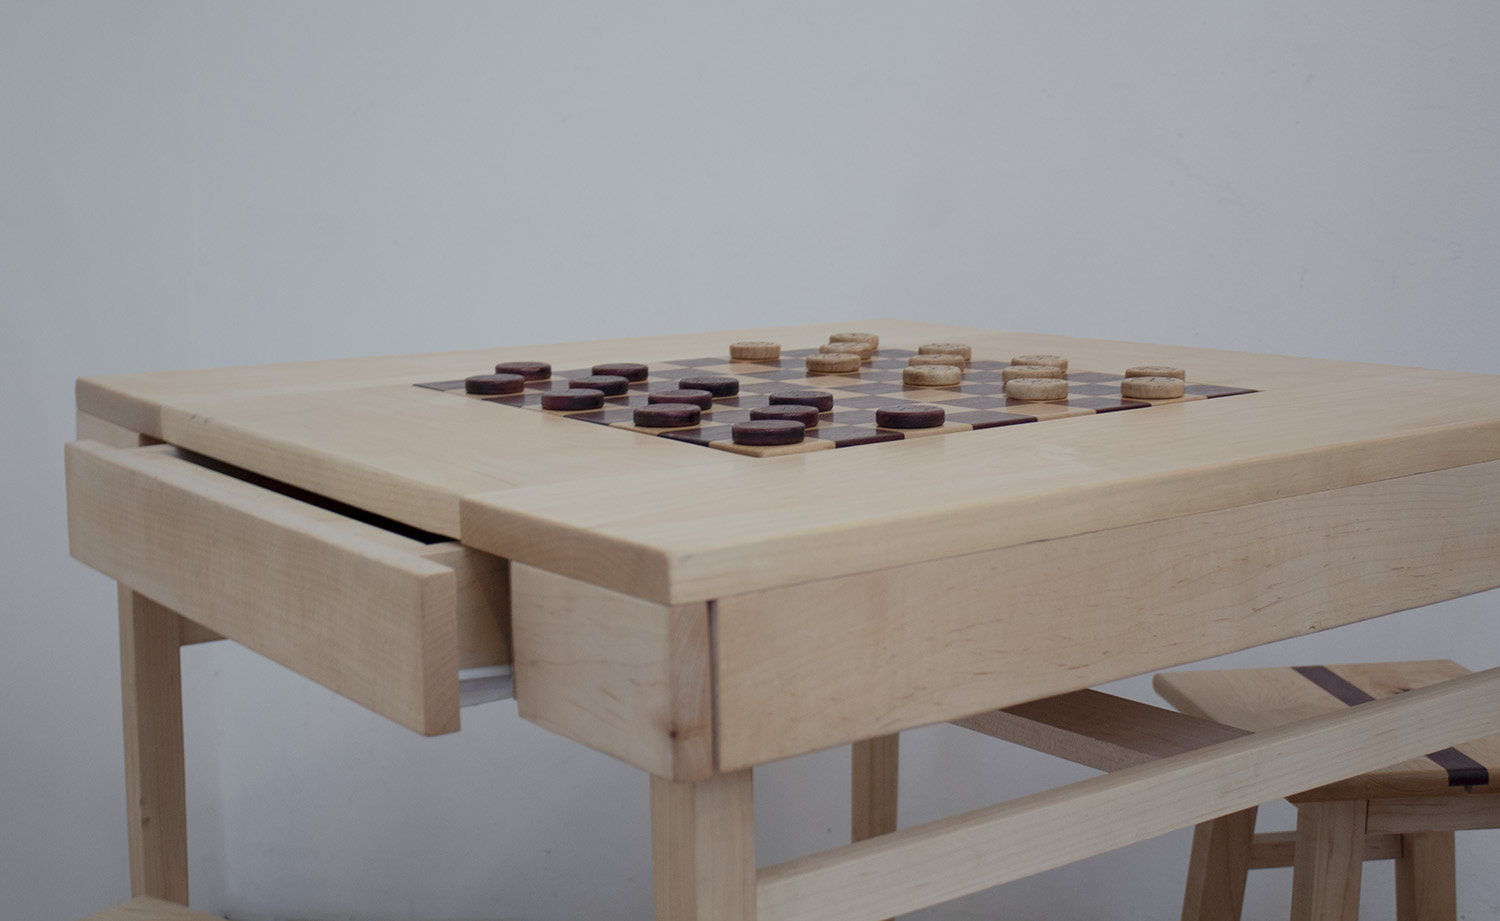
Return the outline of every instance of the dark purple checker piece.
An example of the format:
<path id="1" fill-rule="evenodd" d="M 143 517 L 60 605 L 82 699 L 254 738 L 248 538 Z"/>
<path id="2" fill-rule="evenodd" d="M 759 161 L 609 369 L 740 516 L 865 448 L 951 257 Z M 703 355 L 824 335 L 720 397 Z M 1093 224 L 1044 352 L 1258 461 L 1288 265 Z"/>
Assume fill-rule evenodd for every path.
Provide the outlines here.
<path id="1" fill-rule="evenodd" d="M 754 420 L 789 420 L 801 423 L 806 428 L 814 428 L 819 422 L 819 410 L 815 406 L 799 404 L 779 404 L 750 409 L 750 418 Z"/>
<path id="2" fill-rule="evenodd" d="M 887 428 L 910 429 L 931 428 L 943 425 L 945 418 L 945 410 L 941 407 L 928 404 L 904 404 L 876 409 L 876 421 L 878 426 Z"/>
<path id="3" fill-rule="evenodd" d="M 747 422 L 736 423 L 732 427 L 732 440 L 736 445 L 770 446 L 802 443 L 805 436 L 805 428 L 801 423 L 787 420 L 754 420 Z"/>
<path id="4" fill-rule="evenodd" d="M 607 363 L 595 365 L 591 368 L 592 374 L 598 376 L 616 376 L 623 377 L 632 382 L 643 381 L 648 377 L 648 366 L 644 364 L 632 363 Z"/>
<path id="5" fill-rule="evenodd" d="M 511 361 L 498 363 L 495 367 L 496 373 L 511 374 L 518 374 L 529 380 L 545 380 L 551 377 L 551 363 L 532 361 Z"/>
<path id="6" fill-rule="evenodd" d="M 466 393 L 491 395 L 508 394 L 520 392 L 524 387 L 526 378 L 517 374 L 492 374 L 488 375 L 477 375 L 467 378 L 465 382 Z"/>
<path id="7" fill-rule="evenodd" d="M 629 380 L 623 376 L 613 375 L 591 375 L 572 379 L 568 381 L 570 389 L 591 389 L 599 391 L 608 397 L 626 393 L 629 387 Z"/>
<path id="8" fill-rule="evenodd" d="M 703 376 L 684 378 L 679 381 L 679 387 L 683 389 L 692 389 L 708 391 L 715 397 L 728 397 L 737 395 L 739 391 L 739 381 L 736 377 L 724 376 Z"/>
<path id="9" fill-rule="evenodd" d="M 781 405 L 785 404 L 814 406 L 819 412 L 828 412 L 833 409 L 834 401 L 832 394 L 817 390 L 802 390 L 798 391 L 781 391 L 770 394 L 769 403 L 773 405 Z"/>
<path id="10" fill-rule="evenodd" d="M 541 395 L 541 405 L 544 410 L 584 410 L 601 408 L 604 404 L 605 393 L 601 390 L 588 388 L 579 388 L 547 392 Z"/>
<path id="11" fill-rule="evenodd" d="M 702 412 L 699 406 L 689 403 L 652 403 L 634 409 L 633 421 L 635 425 L 645 427 L 679 427 L 699 424 Z"/>
<path id="12" fill-rule="evenodd" d="M 648 395 L 648 402 L 653 403 L 685 403 L 697 406 L 701 409 L 710 409 L 713 405 L 713 394 L 705 390 L 672 389 L 653 392 Z"/>

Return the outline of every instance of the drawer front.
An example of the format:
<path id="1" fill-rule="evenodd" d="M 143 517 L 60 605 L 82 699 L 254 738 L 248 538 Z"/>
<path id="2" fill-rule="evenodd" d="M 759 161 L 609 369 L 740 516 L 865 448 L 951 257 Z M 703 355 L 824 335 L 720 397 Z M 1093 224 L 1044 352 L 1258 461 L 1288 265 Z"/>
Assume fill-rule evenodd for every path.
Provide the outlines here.
<path id="1" fill-rule="evenodd" d="M 152 599 L 415 731 L 430 735 L 455 731 L 459 724 L 459 670 L 462 664 L 505 662 L 504 561 L 471 553 L 453 544 L 429 546 L 190 462 L 169 445 L 118 449 L 87 440 L 67 445 L 66 456 L 70 549 L 74 557 Z M 467 595 L 486 597 L 500 606 L 482 608 L 491 616 L 460 617 L 460 583 Z M 461 663 L 459 625 L 462 619 L 488 636 L 468 639 Z"/>

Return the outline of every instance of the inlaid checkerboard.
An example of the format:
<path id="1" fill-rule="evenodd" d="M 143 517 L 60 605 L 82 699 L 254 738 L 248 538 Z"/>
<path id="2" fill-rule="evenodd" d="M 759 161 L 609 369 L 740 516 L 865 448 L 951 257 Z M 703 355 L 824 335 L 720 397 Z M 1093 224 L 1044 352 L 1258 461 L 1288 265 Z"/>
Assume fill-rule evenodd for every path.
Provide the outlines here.
<path id="1" fill-rule="evenodd" d="M 1120 397 L 1121 374 L 1073 370 L 1068 372 L 1069 395 L 1066 400 L 1039 402 L 1008 399 L 1000 376 L 1008 361 L 971 360 L 960 384 L 946 387 L 916 387 L 903 384 L 902 371 L 916 351 L 883 347 L 856 372 L 825 374 L 807 372 L 804 359 L 818 349 L 784 350 L 780 358 L 766 361 L 733 360 L 722 356 L 683 359 L 650 364 L 648 379 L 631 384 L 626 394 L 605 398 L 603 409 L 557 412 L 541 409 L 541 394 L 568 388 L 568 380 L 591 375 L 591 368 L 554 370 L 549 380 L 528 381 L 522 393 L 493 396 L 465 395 L 463 380 L 422 383 L 415 385 L 503 406 L 558 415 L 570 419 L 756 456 L 771 456 L 973 431 L 1081 416 L 1145 409 L 1158 405 L 1255 393 L 1247 388 L 1192 382 L 1190 372 L 1185 395 L 1178 399 L 1147 401 Z M 731 425 L 750 419 L 751 410 L 768 405 L 771 393 L 817 389 L 834 395 L 834 406 L 799 444 L 765 447 L 732 444 Z M 681 378 L 723 374 L 740 380 L 738 396 L 717 398 L 695 426 L 666 429 L 634 426 L 633 408 L 647 404 L 649 392 L 678 389 Z M 876 425 L 876 409 L 901 404 L 933 404 L 945 409 L 944 425 L 923 429 L 891 429 Z M 477 368 L 476 375 L 491 369 Z"/>

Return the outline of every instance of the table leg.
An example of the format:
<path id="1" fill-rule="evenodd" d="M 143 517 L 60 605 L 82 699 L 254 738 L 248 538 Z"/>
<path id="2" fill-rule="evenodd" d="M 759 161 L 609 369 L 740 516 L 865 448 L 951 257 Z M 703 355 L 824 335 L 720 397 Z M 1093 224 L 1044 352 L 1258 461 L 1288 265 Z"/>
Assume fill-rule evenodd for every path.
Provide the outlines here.
<path id="1" fill-rule="evenodd" d="M 895 831 L 897 827 L 899 756 L 899 734 L 894 734 L 853 743 L 852 751 L 851 839 L 858 841 Z"/>
<path id="2" fill-rule="evenodd" d="M 853 743 L 852 748 L 851 840 L 856 842 L 895 831 L 897 827 L 899 764 L 899 733 Z"/>
<path id="3" fill-rule="evenodd" d="M 180 664 L 181 617 L 121 584 L 119 588 L 119 608 L 123 710 L 132 896 L 153 896 L 182 904 L 188 903 L 185 779 Z"/>
<path id="4" fill-rule="evenodd" d="M 752 769 L 747 769 L 695 782 L 675 782 L 651 776 L 652 853 L 656 921 L 756 921 L 756 876 Z"/>

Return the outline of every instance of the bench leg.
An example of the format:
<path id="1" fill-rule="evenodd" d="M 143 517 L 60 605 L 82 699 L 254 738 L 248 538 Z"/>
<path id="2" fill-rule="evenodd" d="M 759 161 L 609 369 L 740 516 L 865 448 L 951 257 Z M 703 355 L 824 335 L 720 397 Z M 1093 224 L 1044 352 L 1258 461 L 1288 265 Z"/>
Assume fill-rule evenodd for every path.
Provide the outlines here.
<path id="1" fill-rule="evenodd" d="M 180 661 L 181 620 L 178 615 L 121 585 L 119 589 L 119 612 L 126 778 L 128 806 L 131 889 L 133 897 L 152 896 L 185 905 L 188 901 L 185 780 Z"/>
<path id="2" fill-rule="evenodd" d="M 656 921 L 756 921 L 756 876 L 752 769 L 732 773 L 716 775 L 704 781 L 679 783 L 651 776 L 652 855 Z"/>
<path id="3" fill-rule="evenodd" d="M 1257 807 L 1252 808 L 1199 824 L 1195 828 L 1182 914 L 1183 921 L 1240 921 L 1257 812 Z"/>
<path id="4" fill-rule="evenodd" d="M 1396 863 L 1397 921 L 1457 921 L 1454 833 L 1450 831 L 1403 834 L 1402 839 L 1402 853 Z"/>
<path id="5" fill-rule="evenodd" d="M 1291 918 L 1295 921 L 1357 921 L 1364 849 L 1364 833 L 1368 803 L 1362 800 L 1302 804 L 1298 807 Z"/>

